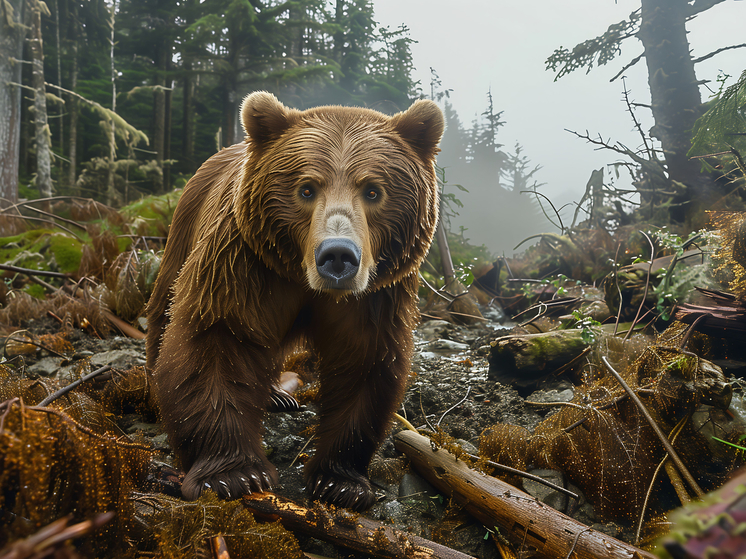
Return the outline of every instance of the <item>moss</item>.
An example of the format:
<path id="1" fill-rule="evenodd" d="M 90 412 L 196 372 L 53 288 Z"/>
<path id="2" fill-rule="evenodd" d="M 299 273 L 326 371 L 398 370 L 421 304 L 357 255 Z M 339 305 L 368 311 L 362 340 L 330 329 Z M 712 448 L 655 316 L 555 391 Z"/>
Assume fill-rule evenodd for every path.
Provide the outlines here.
<path id="1" fill-rule="evenodd" d="M 73 273 L 78 271 L 82 256 L 83 243 L 76 239 L 68 235 L 60 233 L 54 233 L 50 239 L 50 248 L 54 256 L 59 271 L 63 273 Z"/>
<path id="2" fill-rule="evenodd" d="M 40 285 L 36 284 L 31 284 L 24 288 L 23 291 L 36 298 L 36 299 L 45 300 L 46 296 L 46 292 L 44 288 Z"/>

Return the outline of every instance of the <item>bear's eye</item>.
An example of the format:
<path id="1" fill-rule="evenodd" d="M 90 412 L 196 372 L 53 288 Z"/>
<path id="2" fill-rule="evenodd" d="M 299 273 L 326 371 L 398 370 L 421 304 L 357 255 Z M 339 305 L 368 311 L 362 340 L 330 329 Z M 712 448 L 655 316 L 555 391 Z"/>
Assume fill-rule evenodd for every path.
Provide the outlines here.
<path id="1" fill-rule="evenodd" d="M 369 187 L 365 189 L 365 197 L 369 200 L 376 200 L 379 196 L 380 194 L 378 188 Z"/>
<path id="2" fill-rule="evenodd" d="M 312 186 L 305 184 L 300 187 L 299 192 L 301 197 L 305 199 L 309 199 L 313 198 L 314 194 L 314 190 Z"/>

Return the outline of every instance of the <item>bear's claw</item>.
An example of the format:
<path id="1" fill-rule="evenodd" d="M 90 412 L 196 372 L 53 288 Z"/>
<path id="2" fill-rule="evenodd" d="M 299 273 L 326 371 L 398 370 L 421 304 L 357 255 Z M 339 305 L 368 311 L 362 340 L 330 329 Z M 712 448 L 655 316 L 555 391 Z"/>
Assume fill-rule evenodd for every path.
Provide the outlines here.
<path id="1" fill-rule="evenodd" d="M 230 500 L 239 498 L 243 495 L 258 492 L 270 491 L 278 485 L 276 471 L 266 471 L 260 465 L 250 466 L 245 466 L 224 472 L 214 472 L 207 475 L 199 469 L 193 467 L 186 476 L 182 485 L 182 495 L 189 500 L 196 500 L 205 489 L 211 489 L 217 493 L 220 498 Z"/>
<path id="2" fill-rule="evenodd" d="M 312 499 L 317 499 L 337 506 L 359 511 L 363 511 L 371 507 L 376 502 L 376 496 L 367 479 L 361 476 L 345 476 L 326 473 L 320 473 L 308 480 L 307 489 Z"/>

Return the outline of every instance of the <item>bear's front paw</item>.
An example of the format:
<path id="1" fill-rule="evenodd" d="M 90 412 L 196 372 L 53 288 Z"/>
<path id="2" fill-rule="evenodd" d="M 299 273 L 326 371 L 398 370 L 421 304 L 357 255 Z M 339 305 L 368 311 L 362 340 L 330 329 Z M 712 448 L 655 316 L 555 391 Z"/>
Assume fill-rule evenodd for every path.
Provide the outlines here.
<path id="1" fill-rule="evenodd" d="M 268 463 L 258 463 L 250 465 L 245 464 L 239 467 L 219 471 L 214 466 L 210 467 L 209 460 L 201 465 L 198 461 L 189 471 L 185 477 L 182 486 L 182 495 L 189 500 L 195 500 L 207 489 L 211 489 L 217 493 L 219 497 L 230 500 L 239 498 L 243 495 L 259 492 L 270 491 L 278 485 L 279 479 L 275 467 Z"/>
<path id="2" fill-rule="evenodd" d="M 368 480 L 355 472 L 336 473 L 326 472 L 320 472 L 308 477 L 306 488 L 312 499 L 317 499 L 337 506 L 359 511 L 364 511 L 371 507 L 376 501 L 376 496 Z"/>

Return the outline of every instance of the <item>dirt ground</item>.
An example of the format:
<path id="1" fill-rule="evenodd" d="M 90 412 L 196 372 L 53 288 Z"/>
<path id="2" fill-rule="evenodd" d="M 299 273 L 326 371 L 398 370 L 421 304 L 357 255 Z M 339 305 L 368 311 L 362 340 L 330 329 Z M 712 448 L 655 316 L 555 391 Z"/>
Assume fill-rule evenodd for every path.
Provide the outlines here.
<path id="1" fill-rule="evenodd" d="M 419 429 L 430 430 L 439 428 L 454 438 L 469 452 L 477 454 L 480 432 L 498 422 L 523 426 L 531 430 L 550 412 L 552 408 L 532 406 L 527 400 L 542 402 L 569 401 L 573 395 L 573 386 L 568 380 L 552 379 L 524 398 L 511 388 L 489 379 L 489 341 L 512 326 L 496 309 L 482 308 L 487 320 L 471 326 L 460 326 L 438 320 L 425 322 L 416 331 L 416 351 L 413 361 L 413 375 L 399 413 Z M 406 460 L 394 449 L 393 436 L 402 427 L 396 424 L 371 464 L 370 475 L 380 499 L 364 516 L 390 524 L 480 558 L 488 559 L 500 557 L 487 529 L 454 506 L 423 479 L 407 468 Z M 309 504 L 303 489 L 303 455 L 313 451 L 308 439 L 316 420 L 315 407 L 311 403 L 292 413 L 269 413 L 265 422 L 265 442 L 268 455 L 279 471 L 282 486 L 277 493 L 304 504 Z M 145 342 L 122 337 L 98 340 L 76 329 L 70 337 L 76 351 L 73 361 L 89 357 L 93 368 L 108 364 L 122 371 L 145 363 Z M 616 537 L 629 536 L 612 524 L 596 524 L 592 508 L 584 499 L 574 502 L 535 483 L 525 483 L 523 489 L 577 519 Z M 149 441 L 155 451 L 155 466 L 173 465 L 173 458 L 166 436 L 158 423 L 149 423 L 136 413 L 118 417 L 118 423 L 123 432 Z M 71 366 L 61 366 L 61 359 L 53 356 L 38 356 L 27 360 L 27 374 L 66 380 Z M 333 545 L 297 534 L 303 550 L 326 557 L 360 557 Z M 29 330 L 35 333 L 57 331 L 56 323 L 46 318 L 30 323 Z M 565 481 L 562 473 L 544 470 L 536 473 L 579 493 L 578 489 Z"/>

